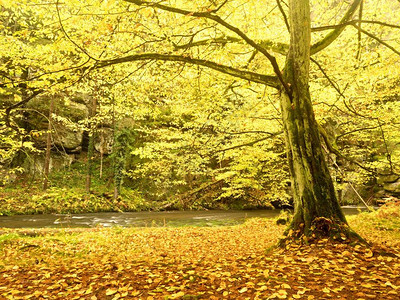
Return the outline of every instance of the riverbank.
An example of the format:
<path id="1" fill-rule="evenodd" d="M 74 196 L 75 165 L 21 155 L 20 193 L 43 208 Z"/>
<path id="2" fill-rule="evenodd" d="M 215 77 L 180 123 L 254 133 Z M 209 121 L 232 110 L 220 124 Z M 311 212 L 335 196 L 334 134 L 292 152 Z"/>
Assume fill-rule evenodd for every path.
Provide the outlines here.
<path id="1" fill-rule="evenodd" d="M 65 183 L 62 181 L 56 181 L 61 186 L 54 186 L 43 192 L 40 182 L 32 182 L 21 180 L 4 187 L 0 187 L 0 216 L 24 215 L 45 214 L 76 214 L 106 212 L 129 212 L 152 211 L 179 210 L 232 209 L 275 209 L 270 203 L 256 204 L 241 202 L 226 204 L 216 201 L 212 203 L 202 203 L 190 205 L 183 205 L 179 199 L 168 199 L 164 201 L 151 201 L 145 198 L 134 190 L 123 188 L 119 197 L 115 200 L 113 196 L 109 191 L 111 189 L 103 182 L 94 182 L 91 193 L 88 194 L 82 186 L 77 184 Z"/>
<path id="2" fill-rule="evenodd" d="M 368 214 L 348 217 L 351 227 L 372 243 L 372 248 L 324 242 L 314 245 L 291 248 L 286 250 L 268 249 L 277 242 L 286 226 L 277 226 L 274 219 L 251 219 L 242 225 L 217 227 L 149 228 L 111 228 L 20 230 L 6 229 L 0 237 L 0 295 L 6 299 L 71 299 L 75 298 L 88 299 L 274 299 L 397 299 L 400 294 L 400 207 L 393 205 Z"/>

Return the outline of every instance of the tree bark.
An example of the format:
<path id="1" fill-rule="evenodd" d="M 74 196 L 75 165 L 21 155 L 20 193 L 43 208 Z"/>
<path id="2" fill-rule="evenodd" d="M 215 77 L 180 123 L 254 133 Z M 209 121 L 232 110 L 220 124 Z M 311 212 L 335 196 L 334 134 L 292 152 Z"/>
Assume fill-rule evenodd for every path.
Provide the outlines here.
<path id="1" fill-rule="evenodd" d="M 317 122 L 315 118 L 309 91 L 309 73 L 311 32 L 309 0 L 289 0 L 289 14 L 291 42 L 284 71 L 284 78 L 290 88 L 289 95 L 282 86 L 281 93 L 281 106 L 284 128 L 287 153 L 292 185 L 295 209 L 294 217 L 291 226 L 296 235 L 310 236 L 316 229 L 324 229 L 328 235 L 332 223 L 343 225 L 347 224 L 338 202 L 334 187 L 322 149 Z M 317 223 L 325 219 L 328 224 L 322 225 Z M 320 226 L 324 228 L 315 228 Z"/>
<path id="2" fill-rule="evenodd" d="M 93 171 L 94 149 L 94 144 L 95 126 L 93 123 L 93 118 L 96 114 L 97 102 L 97 95 L 93 95 L 92 102 L 89 108 L 89 116 L 90 120 L 89 125 L 89 139 L 87 155 L 87 165 L 86 184 L 85 188 L 87 194 L 90 194 L 91 186 L 91 182 Z"/>
<path id="3" fill-rule="evenodd" d="M 49 181 L 48 179 L 50 166 L 51 152 L 51 140 L 52 120 L 52 116 L 54 108 L 54 99 L 52 98 L 51 97 L 49 107 L 48 124 L 48 128 L 46 144 L 46 148 L 44 165 L 44 169 L 43 173 L 44 177 L 43 186 L 43 190 L 47 190 Z"/>

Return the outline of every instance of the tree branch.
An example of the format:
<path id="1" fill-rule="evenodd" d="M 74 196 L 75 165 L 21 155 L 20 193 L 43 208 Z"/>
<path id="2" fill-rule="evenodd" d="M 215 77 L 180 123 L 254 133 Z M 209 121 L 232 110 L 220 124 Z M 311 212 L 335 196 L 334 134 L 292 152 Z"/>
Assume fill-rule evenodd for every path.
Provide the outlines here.
<path id="1" fill-rule="evenodd" d="M 190 11 L 174 7 L 172 7 L 158 3 L 139 0 L 123 0 L 140 6 L 146 6 L 155 7 L 160 9 L 166 11 L 183 15 L 188 16 L 195 17 L 204 18 L 212 20 L 235 33 L 243 39 L 248 44 L 261 53 L 269 60 L 272 66 L 274 71 L 286 93 L 291 97 L 291 90 L 287 84 L 284 80 L 282 74 L 275 58 L 264 48 L 251 39 L 244 33 L 238 28 L 228 23 L 219 16 L 214 14 L 212 10 L 204 12 L 200 12 Z"/>
<path id="2" fill-rule="evenodd" d="M 346 26 L 338 26 L 324 38 L 318 42 L 311 46 L 311 55 L 316 53 L 324 49 L 330 45 L 343 31 L 345 27 Z M 355 12 L 360 4 L 362 0 L 354 0 L 354 1 L 342 19 L 339 24 L 344 24 L 342 23 L 348 22 Z"/>
<path id="3" fill-rule="evenodd" d="M 276 0 L 278 7 L 283 17 L 286 27 L 288 31 L 289 33 L 290 31 L 290 27 L 289 23 L 288 18 L 280 2 L 282 0 Z"/>
<path id="4" fill-rule="evenodd" d="M 192 47 L 203 46 L 213 44 L 219 44 L 224 45 L 228 43 L 243 43 L 243 39 L 231 36 L 219 36 L 221 37 L 200 40 L 196 41 L 191 41 L 185 44 L 180 45 L 173 43 L 174 48 L 178 50 L 183 49 L 188 49 Z M 286 55 L 289 49 L 289 45 L 283 43 L 275 42 L 268 40 L 259 40 L 261 41 L 256 41 L 259 46 L 265 49 L 269 49 L 276 53 L 283 54 L 281 55 Z"/>
<path id="5" fill-rule="evenodd" d="M 269 133 L 271 134 L 266 137 L 262 138 L 248 143 L 237 145 L 223 149 L 218 150 L 213 152 L 213 154 L 219 153 L 220 152 L 224 152 L 229 150 L 233 150 L 239 148 L 247 146 L 252 146 L 255 144 L 263 141 L 274 137 L 283 133 L 283 131 L 275 133 Z"/>
<path id="6" fill-rule="evenodd" d="M 377 174 L 376 170 L 366 167 L 361 164 L 355 160 L 345 156 L 340 152 L 334 144 L 330 142 L 328 135 L 321 125 L 318 124 L 318 128 L 321 135 L 330 153 L 332 153 L 339 157 L 348 161 L 351 163 L 355 164 L 361 168 L 365 170 L 374 174 Z"/>
<path id="7" fill-rule="evenodd" d="M 12 125 L 10 121 L 10 116 L 11 110 L 12 110 L 23 105 L 27 103 L 34 98 L 40 94 L 44 92 L 44 90 L 36 90 L 29 96 L 22 100 L 10 106 L 5 109 L 5 125 L 6 123 L 7 127 L 12 128 L 18 132 L 19 132 L 19 128 Z"/>
<path id="8" fill-rule="evenodd" d="M 385 46 L 391 50 L 398 55 L 400 55 L 400 51 L 397 50 L 393 47 L 387 43 L 380 39 L 374 35 L 364 30 L 357 25 L 356 24 L 352 24 L 352 26 L 356 28 L 359 32 L 361 32 L 366 35 L 377 41 L 381 44 Z"/>
<path id="9" fill-rule="evenodd" d="M 400 29 L 400 25 L 396 25 L 379 21 L 369 20 L 363 20 L 355 19 L 357 20 L 352 20 L 347 22 L 339 23 L 341 24 L 323 26 L 319 27 L 315 27 L 311 28 L 311 31 L 314 32 L 322 31 L 326 30 L 335 29 L 339 27 L 344 27 L 350 25 L 359 23 L 372 24 L 384 26 L 393 28 Z"/>
<path id="10" fill-rule="evenodd" d="M 361 59 L 361 27 L 362 23 L 363 9 L 363 0 L 362 0 L 360 4 L 359 13 L 359 20 L 358 25 L 360 29 L 358 31 L 358 45 L 357 50 L 356 59 L 360 61 Z"/>
<path id="11" fill-rule="evenodd" d="M 99 61 L 94 65 L 94 68 L 100 68 L 121 63 L 138 61 L 149 60 L 171 61 L 180 62 L 203 66 L 207 67 L 232 76 L 244 79 L 249 81 L 263 84 L 275 88 L 279 88 L 279 83 L 277 77 L 273 76 L 265 75 L 253 72 L 240 70 L 232 67 L 219 64 L 211 61 L 200 59 L 192 58 L 188 56 L 174 55 L 165 54 L 149 53 L 143 53 L 109 60 L 105 60 Z"/>

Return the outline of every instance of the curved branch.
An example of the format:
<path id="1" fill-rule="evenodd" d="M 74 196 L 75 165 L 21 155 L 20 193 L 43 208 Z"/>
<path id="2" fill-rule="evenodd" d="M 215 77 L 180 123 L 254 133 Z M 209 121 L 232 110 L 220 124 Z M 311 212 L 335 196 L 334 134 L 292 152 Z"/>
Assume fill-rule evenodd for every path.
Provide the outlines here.
<path id="1" fill-rule="evenodd" d="M 232 67 L 219 64 L 211 61 L 200 59 L 192 58 L 187 56 L 175 55 L 164 54 L 150 53 L 144 53 L 108 60 L 104 60 L 97 62 L 94 66 L 94 68 L 101 68 L 112 65 L 129 62 L 148 60 L 173 61 L 178 62 L 182 62 L 197 65 L 204 66 L 215 70 L 225 74 L 244 79 L 249 81 L 263 84 L 275 88 L 279 89 L 279 82 L 276 76 L 265 75 L 253 72 L 240 70 Z"/>
<path id="2" fill-rule="evenodd" d="M 311 55 L 316 53 L 324 49 L 329 46 L 332 42 L 336 40 L 336 39 L 343 31 L 345 27 L 346 26 L 340 26 L 338 27 L 337 27 L 324 38 L 318 42 L 311 46 Z M 355 12 L 360 4 L 362 0 L 354 0 L 354 1 L 342 19 L 339 24 L 343 24 L 347 22 L 348 22 Z"/>
<path id="3" fill-rule="evenodd" d="M 10 106 L 5 109 L 5 125 L 6 123 L 7 127 L 12 128 L 18 132 L 19 132 L 19 128 L 12 125 L 10 121 L 10 116 L 11 110 L 12 110 L 21 106 L 27 103 L 34 98 L 40 94 L 44 92 L 44 90 L 36 90 L 29 96 L 22 100 Z"/>
<path id="4" fill-rule="evenodd" d="M 91 59 L 98 61 L 97 60 L 97 59 L 92 56 L 82 47 L 75 42 L 68 34 L 64 28 L 60 14 L 59 7 L 59 0 L 57 0 L 56 3 L 56 7 L 58 20 L 61 28 L 61 30 L 69 41 L 76 47 Z"/>
<path id="5" fill-rule="evenodd" d="M 398 175 L 397 173 L 393 172 L 393 168 L 390 173 L 381 173 L 376 171 L 378 170 L 370 168 L 363 165 L 357 161 L 342 154 L 337 148 L 334 142 L 330 142 L 327 132 L 324 129 L 320 124 L 318 124 L 318 128 L 321 135 L 329 151 L 330 152 L 343 159 L 351 163 L 356 165 L 362 169 L 363 169 L 373 174 L 384 176 L 391 175 Z"/>
<path id="6" fill-rule="evenodd" d="M 266 49 L 262 47 L 244 33 L 238 28 L 228 23 L 219 16 L 214 14 L 216 11 L 211 10 L 204 12 L 200 12 L 190 11 L 157 3 L 153 2 L 138 0 L 123 0 L 140 6 L 148 6 L 158 8 L 162 10 L 183 15 L 188 16 L 208 19 L 212 20 L 235 33 L 243 39 L 248 44 L 261 53 L 269 60 L 273 68 L 274 72 L 278 78 L 280 83 L 290 98 L 291 96 L 291 90 L 287 84 L 284 80 L 281 72 L 275 57 L 270 54 Z"/>

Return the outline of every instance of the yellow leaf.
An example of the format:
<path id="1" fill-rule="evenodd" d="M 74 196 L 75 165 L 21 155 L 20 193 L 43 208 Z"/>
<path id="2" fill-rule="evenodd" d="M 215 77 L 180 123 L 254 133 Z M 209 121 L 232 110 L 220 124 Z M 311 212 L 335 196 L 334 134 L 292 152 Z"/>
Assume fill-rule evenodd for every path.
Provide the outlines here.
<path id="1" fill-rule="evenodd" d="M 182 291 L 179 292 L 174 294 L 172 294 L 170 298 L 172 299 L 176 299 L 180 297 L 182 297 L 186 294 Z"/>
<path id="2" fill-rule="evenodd" d="M 239 290 L 239 293 L 243 293 L 247 291 L 249 289 L 247 287 L 243 287 L 243 288 Z"/>
<path id="3" fill-rule="evenodd" d="M 328 288 L 323 288 L 322 292 L 323 291 L 325 293 L 330 293 L 330 289 Z"/>
<path id="4" fill-rule="evenodd" d="M 285 299 L 287 298 L 287 294 L 286 290 L 278 290 L 277 293 L 277 297 L 280 299 Z"/>
<path id="5" fill-rule="evenodd" d="M 116 294 L 118 291 L 119 290 L 111 289 L 107 289 L 106 294 L 108 296 Z"/>
<path id="6" fill-rule="evenodd" d="M 365 253 L 365 257 L 369 258 L 373 257 L 373 253 L 370 249 Z"/>

